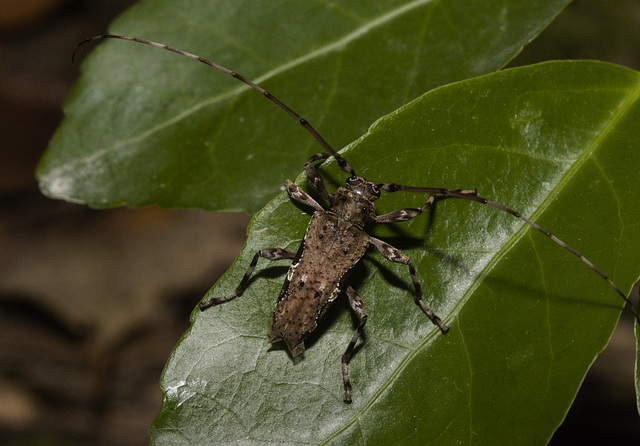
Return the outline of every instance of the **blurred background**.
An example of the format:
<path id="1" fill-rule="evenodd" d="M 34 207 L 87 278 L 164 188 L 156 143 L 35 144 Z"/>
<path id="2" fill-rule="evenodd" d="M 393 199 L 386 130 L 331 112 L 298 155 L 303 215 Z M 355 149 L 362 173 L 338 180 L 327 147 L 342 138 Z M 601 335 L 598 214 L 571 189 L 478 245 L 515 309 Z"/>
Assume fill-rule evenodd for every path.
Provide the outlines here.
<path id="1" fill-rule="evenodd" d="M 50 199 L 40 195 L 34 175 L 35 167 L 62 116 L 61 106 L 79 71 L 69 60 L 78 40 L 104 32 L 112 19 L 135 2 L 128 0 L 0 0 L 0 445 L 68 445 L 101 444 L 136 445 L 148 443 L 147 430 L 161 403 L 160 375 L 171 350 L 189 325 L 189 314 L 201 298 L 234 259 L 243 244 L 248 217 L 243 214 L 210 214 L 194 211 L 167 211 L 154 208 L 101 210 Z M 635 407 L 634 372 L 635 351 L 632 316 L 626 311 L 610 345 L 594 364 L 566 420 L 553 439 L 552 444 L 598 443 L 609 444 L 636 444 L 640 434 L 640 419 Z M 553 59 L 599 59 L 640 70 L 640 0 L 576 0 L 530 45 L 511 63 L 512 67 Z"/>

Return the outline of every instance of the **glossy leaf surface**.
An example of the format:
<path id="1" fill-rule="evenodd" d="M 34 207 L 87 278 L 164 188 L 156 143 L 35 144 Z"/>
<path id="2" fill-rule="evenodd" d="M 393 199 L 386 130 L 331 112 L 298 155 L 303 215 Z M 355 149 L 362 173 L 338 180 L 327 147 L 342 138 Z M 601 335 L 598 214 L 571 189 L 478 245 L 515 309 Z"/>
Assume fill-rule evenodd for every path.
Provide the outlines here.
<path id="1" fill-rule="evenodd" d="M 401 0 L 379 2 L 346 0 L 327 2 L 276 0 L 262 2 L 233 0 L 156 0 L 141 2 L 116 21 L 108 31 L 157 41 L 198 54 L 257 81 L 309 120 L 337 150 L 358 137 L 376 119 L 437 86 L 495 71 L 517 54 L 570 1 L 566 0 L 533 1 Z M 321 148 L 299 125 L 255 92 L 235 80 L 197 62 L 164 51 L 129 42 L 111 41 L 100 44 L 82 67 L 83 75 L 65 104 L 65 118 L 40 165 L 38 174 L 42 191 L 49 196 L 86 203 L 94 207 L 159 205 L 164 207 L 257 211 L 279 192 L 285 178 L 296 176 L 303 161 Z"/>
<path id="2" fill-rule="evenodd" d="M 350 282 L 362 295 L 369 315 L 364 343 L 349 364 L 354 388 L 352 406 L 344 404 L 339 360 L 356 326 L 343 295 L 307 344 L 303 359 L 294 362 L 282 346 L 267 343 L 272 309 L 289 262 L 261 262 L 244 296 L 202 313 L 194 311 L 192 326 L 172 355 L 163 375 L 164 405 L 151 430 L 154 444 L 545 444 L 562 421 L 591 362 L 606 344 L 620 315 L 622 301 L 603 280 L 568 252 L 506 213 L 468 200 L 440 199 L 430 213 L 406 223 L 375 227 L 369 232 L 401 248 L 414 261 L 429 304 L 452 329 L 443 336 L 414 305 L 407 267 L 389 263 L 372 249 L 354 270 Z M 633 71 L 598 62 L 556 62 L 505 71 L 436 89 L 379 121 L 343 153 L 360 174 L 374 181 L 449 188 L 477 188 L 480 195 L 519 210 L 584 254 L 628 293 L 640 273 L 640 177 L 640 138 L 636 129 L 640 118 L 640 75 Z M 271 247 L 297 249 L 310 216 L 281 194 L 252 220 L 247 244 L 234 265 L 210 292 L 210 296 L 221 296 L 234 290 L 256 249 Z M 378 213 L 425 203 L 425 194 L 388 193 L 379 200 Z M 331 164 L 322 171 L 340 185 L 346 177 Z"/>

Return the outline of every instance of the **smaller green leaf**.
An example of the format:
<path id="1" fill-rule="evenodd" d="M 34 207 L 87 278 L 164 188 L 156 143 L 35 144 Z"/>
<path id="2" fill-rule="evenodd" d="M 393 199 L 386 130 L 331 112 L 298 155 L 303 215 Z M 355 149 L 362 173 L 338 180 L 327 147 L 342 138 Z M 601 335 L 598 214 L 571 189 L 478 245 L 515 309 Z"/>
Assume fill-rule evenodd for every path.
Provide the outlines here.
<path id="1" fill-rule="evenodd" d="M 414 304 L 407 266 L 388 263 L 373 249 L 354 270 L 350 280 L 363 298 L 369 315 L 362 346 L 349 364 L 355 399 L 350 407 L 342 402 L 340 359 L 355 327 L 343 298 L 338 300 L 308 344 L 303 359 L 292 361 L 284 347 L 267 343 L 271 312 L 288 266 L 286 262 L 261 262 L 243 297 L 193 316 L 193 324 L 172 355 L 163 375 L 164 404 L 150 431 L 155 444 L 247 444 L 545 444 L 562 421 L 593 359 L 607 344 L 624 303 L 601 278 L 560 246 L 506 213 L 470 201 L 443 199 L 427 214 L 403 224 L 379 225 L 370 232 L 402 249 L 413 260 L 430 305 L 452 329 L 442 336 Z M 477 188 L 480 195 L 518 210 L 585 254 L 627 293 L 640 274 L 640 209 L 640 156 L 637 123 L 640 118 L 640 75 L 630 70 L 597 62 L 557 62 L 509 70 L 436 89 L 372 125 L 365 135 L 342 152 L 359 174 L 374 181 L 447 188 Z M 295 251 L 310 217 L 281 193 L 252 220 L 246 245 L 235 264 L 205 297 L 226 295 L 237 286 L 256 250 L 275 246 Z M 425 194 L 397 193 L 384 195 L 379 201 L 379 213 L 425 203 Z M 322 169 L 333 185 L 343 183 L 345 174 L 329 164 Z"/>
<path id="2" fill-rule="evenodd" d="M 164 43 L 205 57 L 258 82 L 315 125 L 327 141 L 339 148 L 360 136 L 372 121 L 437 86 L 494 71 L 507 63 L 554 18 L 570 0 L 519 1 L 413 0 L 308 2 L 296 0 L 245 1 L 237 0 L 149 0 L 134 6 L 113 23 L 109 31 Z M 319 150 L 319 146 L 303 129 L 254 91 L 228 76 L 187 58 L 130 42 L 110 41 L 101 43 L 82 65 L 82 75 L 64 106 L 65 116 L 36 172 L 44 194 L 97 207 L 159 205 L 164 207 L 255 212 L 279 192 L 284 177 L 297 174 L 301 161 Z"/>

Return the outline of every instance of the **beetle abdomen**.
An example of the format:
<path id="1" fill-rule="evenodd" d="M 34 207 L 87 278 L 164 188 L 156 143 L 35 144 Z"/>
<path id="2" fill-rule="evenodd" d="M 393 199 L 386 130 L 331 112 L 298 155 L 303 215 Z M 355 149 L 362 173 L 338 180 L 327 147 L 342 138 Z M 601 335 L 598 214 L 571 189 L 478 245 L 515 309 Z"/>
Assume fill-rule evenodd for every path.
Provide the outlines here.
<path id="1" fill-rule="evenodd" d="M 342 277 L 364 254 L 369 244 L 369 236 L 357 227 L 323 211 L 317 211 L 313 215 L 299 251 L 289 270 L 275 307 L 270 342 L 282 340 L 286 343 L 293 356 L 300 354 L 305 349 L 303 340 L 316 328 L 319 319 L 325 312 L 329 304 L 339 295 Z"/>

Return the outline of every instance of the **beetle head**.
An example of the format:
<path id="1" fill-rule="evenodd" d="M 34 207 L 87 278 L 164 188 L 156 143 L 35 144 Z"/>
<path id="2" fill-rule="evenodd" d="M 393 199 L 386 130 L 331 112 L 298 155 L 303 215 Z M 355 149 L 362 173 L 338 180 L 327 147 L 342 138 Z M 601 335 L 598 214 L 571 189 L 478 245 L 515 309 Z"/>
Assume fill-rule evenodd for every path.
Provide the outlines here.
<path id="1" fill-rule="evenodd" d="M 340 187 L 332 197 L 332 203 L 329 212 L 339 217 L 345 221 L 355 225 L 361 229 L 365 226 L 367 222 L 375 220 L 375 208 L 374 201 L 380 197 L 380 191 L 377 185 L 359 176 L 353 175 L 347 181 L 344 187 Z"/>
<path id="2" fill-rule="evenodd" d="M 362 177 L 354 175 L 347 179 L 345 187 L 347 190 L 355 192 L 362 196 L 369 201 L 373 202 L 380 197 L 380 190 L 376 184 Z"/>

